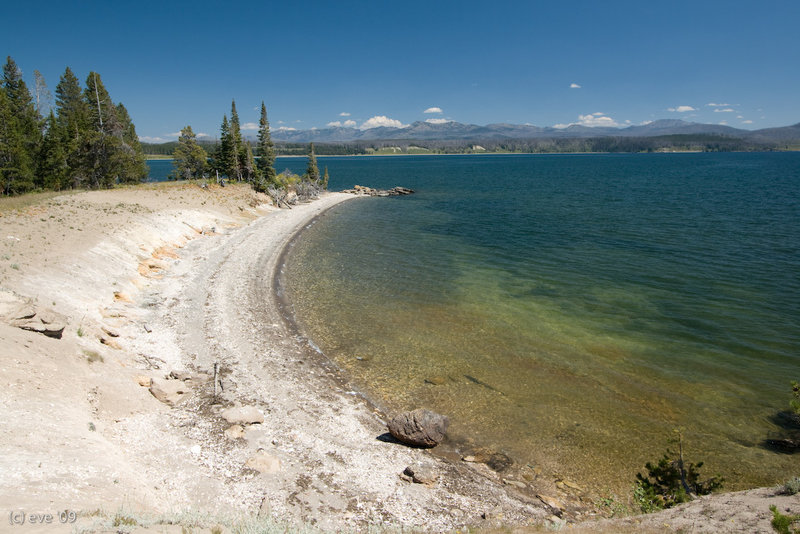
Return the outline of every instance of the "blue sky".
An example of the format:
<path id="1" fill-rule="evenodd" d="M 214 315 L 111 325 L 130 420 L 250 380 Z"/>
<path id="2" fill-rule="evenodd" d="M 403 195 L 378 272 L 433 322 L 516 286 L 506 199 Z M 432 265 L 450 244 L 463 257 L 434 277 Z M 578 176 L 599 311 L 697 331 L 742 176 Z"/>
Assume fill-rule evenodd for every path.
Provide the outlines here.
<path id="1" fill-rule="evenodd" d="M 4 4 L 0 54 L 11 55 L 22 69 L 29 87 L 33 87 L 33 70 L 41 71 L 52 92 L 67 65 L 84 81 L 90 69 L 99 72 L 114 101 L 125 103 L 142 138 L 153 141 L 173 139 L 187 123 L 197 132 L 217 137 L 221 120 L 235 98 L 243 126 L 256 125 L 261 100 L 266 103 L 272 128 L 323 128 L 332 123 L 358 127 L 407 124 L 419 120 L 450 120 L 478 124 L 501 122 L 547 126 L 574 124 L 624 126 L 668 117 L 751 129 L 800 123 L 800 1 L 579 1 L 370 1 L 241 2 L 224 2 L 12 2 Z"/>

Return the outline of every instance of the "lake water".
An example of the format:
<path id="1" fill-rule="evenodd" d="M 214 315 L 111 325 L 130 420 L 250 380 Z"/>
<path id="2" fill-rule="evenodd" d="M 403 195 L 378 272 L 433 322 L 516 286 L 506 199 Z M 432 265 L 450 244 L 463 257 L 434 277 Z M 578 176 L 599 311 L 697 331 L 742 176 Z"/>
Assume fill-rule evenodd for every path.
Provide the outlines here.
<path id="1" fill-rule="evenodd" d="M 600 493 L 630 491 L 637 471 L 668 448 L 675 428 L 682 428 L 689 461 L 705 461 L 703 475 L 724 474 L 727 490 L 776 483 L 798 474 L 799 458 L 764 449 L 763 439 L 783 435 L 773 417 L 788 406 L 791 379 L 800 379 L 800 153 L 744 154 L 541 155 L 318 158 L 331 172 L 331 190 L 359 184 L 377 187 L 406 186 L 418 191 L 413 196 L 356 200 L 336 207 L 302 234 L 289 256 L 285 282 L 301 331 L 350 375 L 354 383 L 389 411 L 427 407 L 451 416 L 451 438 L 463 448 L 480 445 L 504 452 L 518 462 L 569 478 Z M 303 171 L 305 159 L 280 158 L 276 167 Z"/>

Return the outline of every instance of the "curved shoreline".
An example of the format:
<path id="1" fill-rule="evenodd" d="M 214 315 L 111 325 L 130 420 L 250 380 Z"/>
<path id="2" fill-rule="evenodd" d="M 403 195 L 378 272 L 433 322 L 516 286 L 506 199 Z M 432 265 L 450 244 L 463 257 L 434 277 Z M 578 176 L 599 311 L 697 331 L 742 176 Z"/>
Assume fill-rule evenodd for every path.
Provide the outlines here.
<path id="1" fill-rule="evenodd" d="M 283 253 L 300 231 L 332 205 L 354 197 L 343 194 L 329 194 L 316 201 L 286 210 L 274 211 L 214 243 L 210 240 L 198 241 L 185 249 L 179 264 L 186 267 L 172 271 L 156 291 L 167 291 L 168 304 L 153 322 L 173 331 L 174 347 L 189 370 L 208 373 L 217 365 L 220 371 L 222 391 L 213 403 L 207 386 L 193 404 L 177 408 L 190 428 L 211 427 L 202 437 L 196 430 L 184 431 L 191 439 L 201 442 L 202 455 L 212 467 L 208 475 L 217 481 L 224 472 L 228 481 L 216 485 L 218 493 L 215 505 L 232 506 L 290 521 L 302 521 L 327 529 L 360 528 L 377 521 L 438 531 L 485 523 L 480 514 L 501 509 L 505 523 L 528 524 L 546 519 L 546 507 L 510 492 L 494 473 L 477 464 L 451 464 L 423 450 L 407 448 L 381 438 L 386 428 L 374 406 L 351 389 L 335 364 L 300 341 L 277 304 L 274 284 L 282 266 Z M 219 417 L 224 406 L 251 406 L 264 413 L 264 424 L 244 426 L 244 439 L 228 439 L 224 432 L 230 425 Z M 422 462 L 436 471 L 441 482 L 429 487 L 412 484 L 399 477 L 406 466 Z M 267 457 L 272 467 L 251 479 L 246 468 L 256 457 Z"/>
<path id="2" fill-rule="evenodd" d="M 448 462 L 425 450 L 412 449 L 380 439 L 386 427 L 369 400 L 353 392 L 335 365 L 303 343 L 285 322 L 270 292 L 289 244 L 329 206 L 353 197 L 332 195 L 288 211 L 270 208 L 245 185 L 203 189 L 187 183 L 80 193 L 49 199 L 27 211 L 0 213 L 9 236 L 2 245 L 18 267 L 0 271 L 0 316 L 29 297 L 65 316 L 68 324 L 61 339 L 53 339 L 0 322 L 0 365 L 4 369 L 0 400 L 8 430 L 0 436 L 0 510 L 52 511 L 68 509 L 80 512 L 77 526 L 87 531 L 111 531 L 116 517 L 130 518 L 146 531 L 160 531 L 163 524 L 209 525 L 274 518 L 282 532 L 292 522 L 329 531 L 362 531 L 379 524 L 439 532 L 469 527 L 504 529 L 530 525 L 538 529 L 591 518 L 568 505 L 560 511 L 535 492 L 544 490 L 492 471 L 482 463 Z M 749 531 L 769 529 L 768 503 L 798 512 L 796 498 L 763 489 L 704 498 L 667 512 L 604 523 L 610 531 L 663 531 L 664 520 L 674 527 L 712 521 L 710 531 L 735 531 L 732 519 Z M 237 429 L 221 415 L 230 406 L 249 406 L 263 415 L 263 423 L 244 423 Z M 173 405 L 159 400 L 147 388 L 157 380 L 180 385 L 187 393 Z M 422 463 L 439 477 L 432 485 L 413 484 L 401 475 L 405 467 Z M 211 376 L 216 362 L 222 390 L 215 393 Z M 61 239 L 47 240 L 57 230 Z"/>

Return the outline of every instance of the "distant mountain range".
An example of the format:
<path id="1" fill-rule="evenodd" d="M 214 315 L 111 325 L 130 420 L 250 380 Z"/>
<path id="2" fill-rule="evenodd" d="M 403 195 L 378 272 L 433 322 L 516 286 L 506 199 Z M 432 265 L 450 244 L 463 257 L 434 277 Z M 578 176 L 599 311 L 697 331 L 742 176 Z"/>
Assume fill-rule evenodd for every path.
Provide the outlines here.
<path id="1" fill-rule="evenodd" d="M 564 128 L 544 127 L 499 123 L 482 126 L 457 122 L 433 123 L 418 121 L 406 127 L 380 127 L 363 130 L 344 127 L 304 130 L 274 129 L 271 136 L 277 141 L 295 143 L 343 143 L 355 141 L 398 140 L 455 140 L 470 141 L 514 139 L 624 137 L 649 137 L 671 135 L 716 135 L 744 139 L 758 143 L 774 143 L 800 140 L 800 123 L 791 126 L 753 130 L 745 130 L 723 125 L 705 124 L 678 120 L 664 119 L 646 124 L 622 128 L 604 127 L 590 127 L 575 125 Z"/>

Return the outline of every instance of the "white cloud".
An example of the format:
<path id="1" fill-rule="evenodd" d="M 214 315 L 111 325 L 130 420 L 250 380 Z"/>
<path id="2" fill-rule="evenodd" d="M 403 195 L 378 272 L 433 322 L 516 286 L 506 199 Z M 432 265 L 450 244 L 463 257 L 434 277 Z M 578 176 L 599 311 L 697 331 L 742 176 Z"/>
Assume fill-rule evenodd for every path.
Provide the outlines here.
<path id="1" fill-rule="evenodd" d="M 570 88 L 574 89 L 581 88 L 581 85 L 580 85 L 576 83 L 571 83 L 570 86 Z"/>
<path id="2" fill-rule="evenodd" d="M 735 110 L 731 108 L 726 108 L 722 109 L 718 108 L 713 110 L 715 111 L 713 112 L 735 112 Z"/>
<path id="3" fill-rule="evenodd" d="M 673 112 L 677 112 L 682 113 L 692 111 L 697 111 L 696 109 L 691 106 L 686 105 L 682 105 L 672 108 L 668 108 L 668 111 Z"/>
<path id="4" fill-rule="evenodd" d="M 443 118 L 430 118 L 432 119 L 428 119 L 424 122 L 434 124 L 443 124 L 451 122 L 453 122 L 452 120 Z"/>
<path id="5" fill-rule="evenodd" d="M 739 116 L 738 114 L 737 119 L 744 119 L 744 116 L 740 115 Z"/>
<path id="6" fill-rule="evenodd" d="M 594 116 L 603 116 L 606 114 L 602 112 L 596 112 L 591 114 Z"/>
<path id="7" fill-rule="evenodd" d="M 210 137 L 210 135 L 206 133 L 201 132 L 196 134 L 196 137 L 200 138 L 205 137 Z"/>
<path id="8" fill-rule="evenodd" d="M 260 126 L 256 123 L 252 122 L 248 122 L 241 125 L 240 129 L 246 131 L 254 130 L 258 130 Z"/>
<path id="9" fill-rule="evenodd" d="M 727 107 L 731 105 L 727 103 L 716 103 L 710 102 L 712 103 L 708 103 L 707 106 L 712 107 Z"/>
<path id="10" fill-rule="evenodd" d="M 622 126 L 610 117 L 604 115 L 603 113 L 598 112 L 593 114 L 579 115 L 579 121 L 567 124 L 558 124 L 554 125 L 554 128 L 562 129 L 571 126 L 576 125 L 590 127 L 617 127 Z"/>
<path id="11" fill-rule="evenodd" d="M 156 136 L 139 136 L 138 138 L 140 142 L 151 143 L 162 143 L 170 141 L 175 139 L 166 139 L 162 137 Z"/>
<path id="12" fill-rule="evenodd" d="M 343 122 L 341 121 L 334 121 L 327 123 L 328 128 L 329 127 L 341 127 L 354 128 L 356 125 L 356 121 L 352 120 L 347 120 Z"/>
<path id="13" fill-rule="evenodd" d="M 753 121 L 751 120 L 746 120 L 742 121 L 742 124 L 753 124 Z"/>
<path id="14" fill-rule="evenodd" d="M 434 113 L 439 114 L 443 113 L 442 109 L 438 107 L 430 107 L 423 111 L 423 113 L 428 114 Z"/>
<path id="15" fill-rule="evenodd" d="M 362 124 L 360 127 L 361 130 L 365 130 L 373 128 L 382 127 L 388 127 L 403 128 L 409 126 L 405 124 L 398 120 L 389 118 L 385 116 L 373 116 Z"/>
<path id="16" fill-rule="evenodd" d="M 339 115 L 339 116 L 344 117 L 349 117 L 351 114 L 348 112 L 341 112 Z"/>
<path id="17" fill-rule="evenodd" d="M 290 127 L 282 126 L 277 129 L 279 131 L 296 131 L 296 128 Z"/>
<path id="18" fill-rule="evenodd" d="M 717 123 L 720 125 L 728 125 L 728 122 L 724 120 Z"/>

